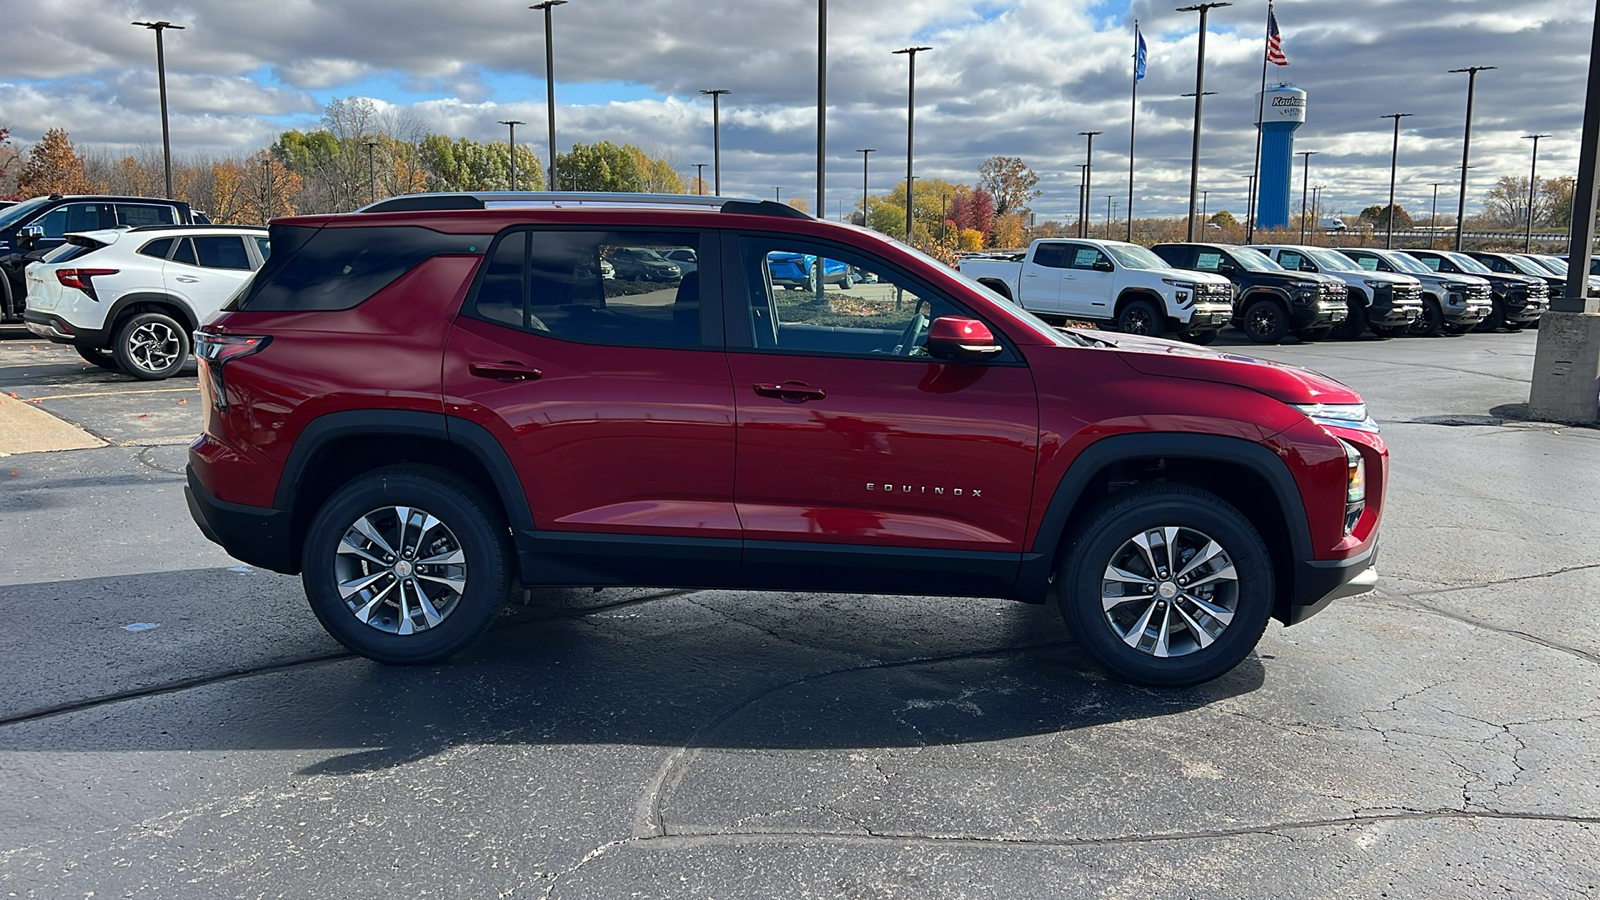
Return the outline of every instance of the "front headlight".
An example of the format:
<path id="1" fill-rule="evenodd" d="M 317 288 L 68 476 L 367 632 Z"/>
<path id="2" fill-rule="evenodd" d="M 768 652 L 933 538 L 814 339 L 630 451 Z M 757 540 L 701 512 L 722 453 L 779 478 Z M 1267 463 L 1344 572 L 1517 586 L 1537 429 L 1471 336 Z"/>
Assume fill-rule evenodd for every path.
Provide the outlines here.
<path id="1" fill-rule="evenodd" d="M 1195 290 L 1195 284 L 1191 282 L 1182 281 L 1169 278 L 1162 278 L 1163 283 L 1182 289 L 1191 290 Z"/>
<path id="2" fill-rule="evenodd" d="M 1364 283 L 1375 290 L 1386 288 L 1391 286 L 1390 283 L 1384 281 L 1372 279 L 1364 279 Z"/>
<path id="3" fill-rule="evenodd" d="M 1364 510 L 1366 491 L 1366 476 L 1364 459 L 1357 448 L 1348 442 L 1340 440 L 1347 459 L 1347 487 L 1345 509 L 1343 522 L 1345 534 L 1349 534 L 1354 528 Z"/>
<path id="4" fill-rule="evenodd" d="M 1321 283 L 1313 281 L 1303 281 L 1301 282 L 1295 282 L 1293 286 L 1300 289 L 1315 290 L 1320 290 L 1321 286 Z"/>
<path id="5" fill-rule="evenodd" d="M 1317 424 L 1376 433 L 1379 429 L 1377 423 L 1369 416 L 1364 403 L 1346 404 L 1317 404 L 1292 404 L 1295 408 Z"/>

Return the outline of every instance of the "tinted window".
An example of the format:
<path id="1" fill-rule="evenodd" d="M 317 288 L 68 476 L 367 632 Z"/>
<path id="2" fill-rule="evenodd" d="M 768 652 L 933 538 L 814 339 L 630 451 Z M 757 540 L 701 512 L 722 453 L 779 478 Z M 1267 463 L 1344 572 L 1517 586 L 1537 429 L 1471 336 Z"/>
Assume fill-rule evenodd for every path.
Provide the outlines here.
<path id="1" fill-rule="evenodd" d="M 1215 251 L 1203 250 L 1198 253 L 1193 268 L 1204 271 L 1216 272 L 1220 269 L 1223 258 L 1222 253 Z"/>
<path id="2" fill-rule="evenodd" d="M 479 235 L 451 235 L 413 226 L 361 227 L 311 229 L 273 226 L 270 233 L 279 252 L 252 282 L 252 288 L 235 302 L 236 308 L 257 311 L 343 310 L 361 303 L 423 261 L 439 254 L 481 254 L 489 238 Z"/>
<path id="3" fill-rule="evenodd" d="M 970 312 L 875 260 L 849 251 L 818 248 L 787 238 L 773 236 L 741 238 L 740 253 L 744 301 L 755 349 L 772 352 L 844 356 L 928 358 L 925 347 L 929 323 L 942 316 L 974 317 Z M 814 278 L 806 277 L 806 271 L 824 273 L 824 286 L 819 300 Z M 876 280 L 862 283 L 844 274 L 873 271 Z"/>
<path id="4" fill-rule="evenodd" d="M 189 238 L 180 238 L 178 242 L 175 251 L 171 257 L 172 261 L 192 265 L 198 265 L 194 248 Z"/>
<path id="5" fill-rule="evenodd" d="M 44 229 L 44 238 L 59 239 L 68 233 L 96 230 L 102 227 L 100 216 L 101 204 L 75 203 L 58 207 L 32 223 Z"/>
<path id="6" fill-rule="evenodd" d="M 195 236 L 193 240 L 200 266 L 211 268 L 242 270 L 247 271 L 251 268 L 247 251 L 242 239 L 236 236 Z"/>
<path id="7" fill-rule="evenodd" d="M 1309 260 L 1305 259 L 1299 252 L 1285 250 L 1280 252 L 1277 261 L 1284 269 L 1306 271 L 1316 271 L 1314 264 Z"/>
<path id="8" fill-rule="evenodd" d="M 115 204 L 118 224 L 134 227 L 156 225 L 176 224 L 177 218 L 174 208 L 169 206 L 145 204 Z"/>
<path id="9" fill-rule="evenodd" d="M 1035 251 L 1034 261 L 1037 265 L 1054 268 L 1068 268 L 1067 255 L 1068 244 L 1041 244 Z"/>
<path id="10" fill-rule="evenodd" d="M 264 237 L 254 237 L 260 257 L 264 261 L 270 258 L 271 252 L 271 245 L 269 239 Z"/>
<path id="11" fill-rule="evenodd" d="M 692 234 L 631 234 L 584 231 L 517 230 L 504 234 L 495 245 L 470 308 L 481 318 L 566 340 L 622 346 L 675 347 L 687 348 L 700 346 L 700 275 L 695 271 L 687 272 L 668 256 L 683 250 L 699 252 L 699 236 Z"/>
<path id="12" fill-rule="evenodd" d="M 1434 257 L 1417 257 L 1421 263 L 1431 270 L 1436 272 L 1441 270 L 1441 259 Z"/>
<path id="13" fill-rule="evenodd" d="M 138 250 L 139 254 L 161 259 L 165 259 L 172 247 L 174 238 L 164 238 L 148 242 Z"/>
<path id="14" fill-rule="evenodd" d="M 1379 268 L 1379 259 L 1366 254 L 1351 254 L 1347 253 L 1363 270 L 1370 271 L 1377 271 Z"/>

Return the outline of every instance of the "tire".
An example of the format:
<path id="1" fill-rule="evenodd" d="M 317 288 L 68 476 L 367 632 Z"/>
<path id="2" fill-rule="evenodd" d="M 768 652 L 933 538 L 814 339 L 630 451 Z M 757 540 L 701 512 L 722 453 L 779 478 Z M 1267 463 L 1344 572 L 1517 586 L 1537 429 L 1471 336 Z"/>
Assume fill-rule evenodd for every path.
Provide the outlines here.
<path id="1" fill-rule="evenodd" d="M 1202 346 L 1209 345 L 1215 341 L 1219 330 L 1213 329 L 1183 332 L 1180 336 L 1180 339 L 1186 342 Z"/>
<path id="2" fill-rule="evenodd" d="M 1296 337 L 1305 342 L 1313 342 L 1327 339 L 1332 329 L 1331 325 L 1321 327 L 1305 329 L 1295 332 Z"/>
<path id="3" fill-rule="evenodd" d="M 1492 297 L 1492 312 L 1476 326 L 1475 330 L 1483 332 L 1493 332 L 1506 325 L 1504 305 L 1502 298 L 1498 297 Z"/>
<path id="4" fill-rule="evenodd" d="M 1404 335 L 1408 333 L 1411 327 L 1410 325 L 1381 326 L 1377 325 L 1370 326 L 1372 332 L 1381 339 L 1387 339 Z"/>
<path id="5" fill-rule="evenodd" d="M 366 473 L 336 491 L 311 518 L 302 549 L 302 581 L 312 610 L 329 634 L 350 650 L 369 659 L 392 664 L 424 664 L 442 661 L 474 642 L 493 621 L 511 585 L 513 555 L 504 514 L 473 485 L 448 471 L 428 466 L 397 465 Z M 425 549 L 405 552 L 397 510 L 407 508 L 413 529 L 419 516 L 436 520 L 418 535 L 429 539 Z M 340 582 L 371 584 L 342 597 Z M 444 562 L 426 564 L 435 574 L 422 571 L 423 551 Z M 416 602 L 419 591 L 430 603 Z"/>
<path id="6" fill-rule="evenodd" d="M 1164 483 L 1126 489 L 1103 499 L 1067 540 L 1060 563 L 1058 600 L 1064 620 L 1084 650 L 1113 675 L 1139 685 L 1178 687 L 1209 681 L 1231 671 L 1254 649 L 1264 630 L 1274 598 L 1274 567 L 1266 546 L 1249 520 L 1217 495 L 1188 485 Z M 1193 593 L 1178 584 L 1174 568 L 1160 569 L 1169 546 L 1178 548 L 1177 564 L 1192 564 L 1215 544 L 1222 554 L 1198 565 Z M 1139 623 L 1152 624 L 1161 616 L 1154 639 Z M 1125 578 L 1105 578 L 1114 566 Z M 1139 539 L 1152 548 L 1148 554 L 1137 545 Z M 1160 542 L 1175 537 L 1170 546 Z M 1125 590 L 1127 599 L 1115 599 Z"/>
<path id="7" fill-rule="evenodd" d="M 118 329 L 113 349 L 118 366 L 124 373 L 142 380 L 162 380 L 176 374 L 189 356 L 189 334 L 183 326 L 168 315 L 158 312 L 143 312 L 126 319 Z"/>
<path id="8" fill-rule="evenodd" d="M 1430 297 L 1425 297 L 1423 301 L 1423 309 L 1421 313 L 1411 326 L 1408 333 L 1420 336 L 1438 336 L 1444 334 L 1444 327 L 1442 307 L 1438 301 Z"/>
<path id="9" fill-rule="evenodd" d="M 120 371 L 120 366 L 114 354 L 110 351 L 100 348 L 80 346 L 75 346 L 75 350 L 85 362 L 100 368 L 113 371 Z"/>
<path id="10" fill-rule="evenodd" d="M 1468 333 L 1474 330 L 1478 326 L 1474 325 L 1443 325 L 1443 333 L 1448 336 L 1460 336 Z"/>
<path id="11" fill-rule="evenodd" d="M 1287 313 L 1283 306 L 1273 299 L 1263 298 L 1254 301 L 1245 309 L 1242 319 L 1243 329 L 1250 340 L 1256 343 L 1271 344 L 1280 343 L 1291 329 Z"/>
<path id="12" fill-rule="evenodd" d="M 1143 336 L 1158 337 L 1163 333 L 1163 316 L 1149 300 L 1136 299 L 1127 303 L 1118 315 L 1116 322 L 1117 330 L 1124 333 Z"/>
<path id="13" fill-rule="evenodd" d="M 842 290 L 847 290 L 852 288 L 855 284 L 855 280 L 851 272 L 847 270 L 840 282 L 840 286 Z"/>
<path id="14" fill-rule="evenodd" d="M 1342 340 L 1352 340 L 1360 337 L 1367 331 L 1368 321 L 1365 304 L 1356 299 L 1346 300 L 1349 313 L 1346 319 L 1331 328 L 1329 332 L 1330 337 Z"/>

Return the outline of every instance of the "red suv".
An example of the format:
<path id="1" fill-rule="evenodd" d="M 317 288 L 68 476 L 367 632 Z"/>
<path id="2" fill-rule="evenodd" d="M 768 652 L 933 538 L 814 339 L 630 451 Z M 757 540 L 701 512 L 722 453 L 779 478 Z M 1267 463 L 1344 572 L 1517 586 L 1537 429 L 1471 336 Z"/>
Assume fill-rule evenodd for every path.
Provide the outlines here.
<path id="1" fill-rule="evenodd" d="M 1227 673 L 1254 648 L 1270 616 L 1291 625 L 1372 584 L 1388 452 L 1354 390 L 1305 370 L 1155 339 L 1053 328 L 941 263 L 875 232 L 815 219 L 779 203 L 628 195 L 482 194 L 399 197 L 351 214 L 280 219 L 271 226 L 272 257 L 248 285 L 195 334 L 208 420 L 189 457 L 188 503 L 203 532 L 245 563 L 301 576 L 313 610 L 331 634 L 357 653 L 392 664 L 439 661 L 476 639 L 514 586 L 633 585 L 994 597 L 1057 604 L 1082 647 L 1114 674 L 1137 683 L 1182 686 Z M 776 291 L 772 268 L 799 255 L 824 272 L 847 266 L 862 282 Z M 605 264 L 614 258 L 692 258 L 677 274 Z"/>

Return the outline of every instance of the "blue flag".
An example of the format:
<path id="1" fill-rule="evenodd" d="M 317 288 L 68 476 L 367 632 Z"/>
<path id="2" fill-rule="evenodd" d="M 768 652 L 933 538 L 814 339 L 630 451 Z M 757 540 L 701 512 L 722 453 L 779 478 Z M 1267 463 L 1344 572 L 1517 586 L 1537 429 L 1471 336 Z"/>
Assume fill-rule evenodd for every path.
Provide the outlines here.
<path id="1" fill-rule="evenodd" d="M 1146 76 L 1147 62 L 1147 48 L 1136 21 L 1135 25 L 1136 39 L 1136 46 L 1134 76 L 1135 84 Z"/>

